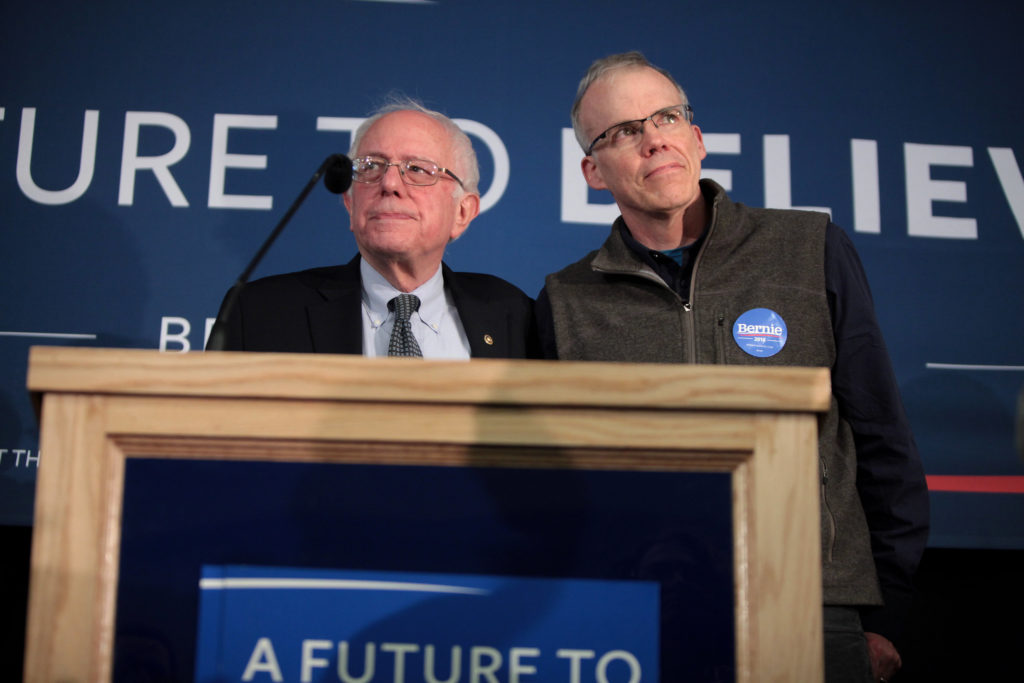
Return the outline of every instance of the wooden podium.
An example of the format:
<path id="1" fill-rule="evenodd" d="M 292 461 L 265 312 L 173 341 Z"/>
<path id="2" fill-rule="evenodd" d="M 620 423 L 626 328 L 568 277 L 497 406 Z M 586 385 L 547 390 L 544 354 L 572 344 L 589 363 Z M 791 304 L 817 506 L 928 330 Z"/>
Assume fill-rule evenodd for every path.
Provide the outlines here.
<path id="1" fill-rule="evenodd" d="M 729 477 L 736 681 L 817 681 L 823 677 L 818 474 L 816 412 L 827 410 L 830 394 L 828 372 L 822 369 L 512 361 L 443 362 L 316 355 L 211 353 L 170 354 L 141 350 L 38 347 L 31 350 L 28 387 L 41 402 L 41 464 L 37 481 L 25 671 L 25 681 L 106 681 L 112 680 L 126 462 L 139 457 L 186 461 L 356 463 L 392 466 L 534 468 L 637 472 L 719 472 Z M 392 427 L 397 416 L 405 422 L 401 431 Z"/>

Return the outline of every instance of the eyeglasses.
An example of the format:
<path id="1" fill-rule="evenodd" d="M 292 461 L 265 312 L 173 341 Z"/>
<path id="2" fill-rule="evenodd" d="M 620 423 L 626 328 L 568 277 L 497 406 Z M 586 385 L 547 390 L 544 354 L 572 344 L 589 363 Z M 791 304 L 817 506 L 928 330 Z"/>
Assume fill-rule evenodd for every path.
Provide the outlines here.
<path id="1" fill-rule="evenodd" d="M 415 186 L 428 186 L 436 184 L 443 173 L 448 175 L 464 189 L 463 183 L 453 172 L 430 161 L 418 159 L 412 159 L 395 162 L 391 162 L 386 158 L 375 156 L 363 156 L 353 160 L 353 180 L 366 184 L 379 182 L 385 175 L 389 167 L 394 166 L 398 168 L 401 178 L 405 184 Z"/>
<path id="2" fill-rule="evenodd" d="M 607 138 L 609 147 L 624 147 L 629 144 L 638 144 L 642 138 L 644 125 L 648 120 L 658 129 L 674 130 L 682 122 L 690 123 L 693 119 L 693 108 L 688 104 L 681 104 L 662 109 L 645 118 L 621 122 L 610 127 L 593 140 L 586 152 L 586 156 L 590 156 L 598 142 Z"/>

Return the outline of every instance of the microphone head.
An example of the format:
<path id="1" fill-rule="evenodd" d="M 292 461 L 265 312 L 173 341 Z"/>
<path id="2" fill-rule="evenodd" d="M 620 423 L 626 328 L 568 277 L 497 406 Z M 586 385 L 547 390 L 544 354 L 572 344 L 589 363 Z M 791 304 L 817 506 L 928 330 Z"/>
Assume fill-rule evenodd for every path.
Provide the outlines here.
<path id="1" fill-rule="evenodd" d="M 328 159 L 328 163 L 324 175 L 324 183 L 326 188 L 331 192 L 337 194 L 344 193 L 350 187 L 352 180 L 352 173 L 353 169 L 351 160 L 347 156 L 340 154 L 333 154 Z"/>

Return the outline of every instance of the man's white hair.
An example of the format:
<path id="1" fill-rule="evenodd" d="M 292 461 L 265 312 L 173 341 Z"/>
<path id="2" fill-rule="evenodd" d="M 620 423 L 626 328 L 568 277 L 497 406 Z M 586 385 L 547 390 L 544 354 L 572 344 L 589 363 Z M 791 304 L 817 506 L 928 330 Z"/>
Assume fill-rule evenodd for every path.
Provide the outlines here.
<path id="1" fill-rule="evenodd" d="M 386 103 L 372 112 L 368 118 L 355 130 L 350 147 L 349 156 L 353 158 L 358 155 L 359 146 L 367 131 L 379 120 L 386 115 L 401 111 L 414 111 L 428 116 L 440 123 L 448 133 L 455 159 L 455 168 L 451 169 L 462 182 L 466 193 L 477 194 L 480 174 L 476 155 L 469 137 L 459 128 L 457 124 L 441 112 L 429 109 L 415 99 L 402 95 L 392 95 Z M 460 193 L 464 189 L 456 183 L 456 187 Z"/>

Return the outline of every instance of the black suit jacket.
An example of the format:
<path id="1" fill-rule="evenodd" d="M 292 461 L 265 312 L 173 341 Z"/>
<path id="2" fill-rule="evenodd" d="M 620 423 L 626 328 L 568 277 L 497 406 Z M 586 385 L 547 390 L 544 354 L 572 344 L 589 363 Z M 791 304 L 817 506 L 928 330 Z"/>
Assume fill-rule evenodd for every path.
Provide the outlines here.
<path id="1" fill-rule="evenodd" d="M 247 351 L 362 354 L 362 329 L 360 259 L 358 255 L 345 265 L 318 268 L 262 278 L 244 286 L 231 312 L 222 310 L 216 325 L 226 327 L 226 350 Z M 473 358 L 536 358 L 540 356 L 533 310 L 533 300 L 512 284 L 491 275 L 472 273 L 455 273 L 442 263 L 444 285 L 451 293 L 470 344 Z"/>

